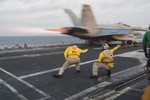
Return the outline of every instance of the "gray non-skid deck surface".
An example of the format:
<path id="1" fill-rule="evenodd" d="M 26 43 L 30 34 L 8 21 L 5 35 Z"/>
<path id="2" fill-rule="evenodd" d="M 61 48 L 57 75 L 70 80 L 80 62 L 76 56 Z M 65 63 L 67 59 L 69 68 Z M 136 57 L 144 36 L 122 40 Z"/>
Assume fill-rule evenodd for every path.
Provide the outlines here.
<path id="1" fill-rule="evenodd" d="M 6 57 L 6 59 L 4 60 L 0 60 L 0 67 L 6 71 L 0 73 L 0 78 L 7 83 L 13 87 L 21 94 L 30 100 L 34 99 L 38 99 L 44 96 L 43 95 L 43 94 L 36 91 L 32 88 L 17 79 L 21 80 L 20 79 L 24 81 L 35 87 L 44 93 L 50 96 L 49 100 L 61 100 L 86 89 L 99 83 L 100 82 L 95 79 L 90 79 L 88 78 L 91 74 L 93 62 L 81 65 L 81 73 L 75 73 L 75 68 L 70 68 L 65 71 L 64 76 L 60 79 L 56 79 L 52 77 L 52 74 L 57 73 L 58 73 L 58 70 L 54 71 L 51 71 L 43 74 L 27 77 L 22 79 L 19 77 L 24 76 L 30 74 L 37 73 L 43 71 L 52 70 L 61 67 L 65 60 L 63 56 L 63 53 L 66 47 L 62 48 L 58 48 L 50 49 L 39 50 L 34 52 L 32 51 L 17 53 L 3 53 L 1 57 L 1 58 Z M 139 60 L 135 58 L 122 57 L 116 56 L 115 59 L 115 67 L 116 68 L 112 69 L 112 74 L 113 73 L 132 67 L 136 66 L 140 64 Z M 89 49 L 88 53 L 84 54 L 81 55 L 81 62 L 86 62 L 97 59 L 100 51 L 99 47 L 91 46 L 93 47 L 85 46 L 80 46 L 83 50 L 83 48 L 87 48 Z M 10 91 L 5 85 L 1 83 L 0 86 L 1 95 L 0 100 L 6 100 L 5 98 L 12 100 L 12 98 L 18 98 L 15 94 Z M 114 53 L 114 55 L 116 55 L 124 53 L 142 49 L 141 45 L 140 47 L 128 48 L 121 48 Z M 99 74 L 100 76 L 104 76 L 105 75 L 105 71 L 103 70 L 99 70 Z M 16 80 L 13 76 L 12 78 L 8 73 L 5 73 L 8 72 L 10 73 L 16 77 Z M 12 57 L 17 56 L 16 59 Z M 3 94 L 10 94 L 9 96 Z M 2 94 L 2 92 L 6 92 Z"/>

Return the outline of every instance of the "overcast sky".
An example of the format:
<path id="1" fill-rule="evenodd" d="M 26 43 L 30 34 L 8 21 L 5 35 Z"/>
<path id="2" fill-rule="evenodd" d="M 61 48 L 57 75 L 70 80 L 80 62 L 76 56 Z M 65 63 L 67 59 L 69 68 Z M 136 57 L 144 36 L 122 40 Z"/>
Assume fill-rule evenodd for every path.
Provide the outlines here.
<path id="1" fill-rule="evenodd" d="M 72 9 L 75 14 L 80 18 L 82 6 L 82 4 L 87 4 L 91 5 L 93 11 L 96 18 L 98 24 L 112 24 L 120 22 L 128 24 L 132 26 L 135 26 L 148 27 L 150 23 L 150 1 L 148 0 L 0 0 L 0 36 L 13 36 L 20 35 L 18 36 L 31 35 L 51 35 L 53 34 L 49 32 L 42 29 L 47 28 L 57 28 L 67 26 L 73 26 L 73 25 L 69 17 L 64 11 L 63 9 L 67 8 Z"/>

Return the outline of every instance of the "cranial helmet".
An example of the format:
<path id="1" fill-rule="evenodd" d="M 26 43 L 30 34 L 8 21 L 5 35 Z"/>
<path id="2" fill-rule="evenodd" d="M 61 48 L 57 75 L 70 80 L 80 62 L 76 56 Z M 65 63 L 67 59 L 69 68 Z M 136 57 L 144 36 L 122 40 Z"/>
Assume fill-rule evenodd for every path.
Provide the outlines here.
<path id="1" fill-rule="evenodd" d="M 107 43 L 103 43 L 101 49 L 105 50 L 108 49 L 109 49 L 109 45 Z"/>
<path id="2" fill-rule="evenodd" d="M 77 48 L 77 45 L 74 45 L 71 47 L 76 48 Z"/>

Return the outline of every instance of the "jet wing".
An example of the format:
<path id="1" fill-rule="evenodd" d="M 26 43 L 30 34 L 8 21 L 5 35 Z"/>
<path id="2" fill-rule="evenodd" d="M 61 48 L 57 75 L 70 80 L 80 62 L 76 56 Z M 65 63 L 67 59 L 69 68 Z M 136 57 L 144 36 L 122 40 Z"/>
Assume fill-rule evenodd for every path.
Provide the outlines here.
<path id="1" fill-rule="evenodd" d="M 116 35 L 129 34 L 133 32 L 133 30 L 131 29 L 100 29 L 96 34 L 100 36 L 114 35 Z"/>

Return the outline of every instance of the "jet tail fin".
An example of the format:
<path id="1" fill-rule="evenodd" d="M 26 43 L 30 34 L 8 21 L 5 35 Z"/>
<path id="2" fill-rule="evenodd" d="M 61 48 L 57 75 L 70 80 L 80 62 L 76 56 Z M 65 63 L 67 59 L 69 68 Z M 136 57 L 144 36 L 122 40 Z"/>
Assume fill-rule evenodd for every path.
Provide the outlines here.
<path id="1" fill-rule="evenodd" d="M 81 26 L 81 25 L 80 21 L 74 13 L 69 9 L 64 9 L 66 13 L 68 13 L 73 22 L 74 25 L 77 26 Z"/>
<path id="2" fill-rule="evenodd" d="M 90 5 L 88 5 L 84 4 L 83 6 L 82 15 L 81 22 L 82 26 L 89 27 L 96 27 L 97 25 L 96 20 L 95 19 L 91 8 Z"/>

